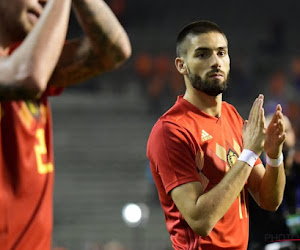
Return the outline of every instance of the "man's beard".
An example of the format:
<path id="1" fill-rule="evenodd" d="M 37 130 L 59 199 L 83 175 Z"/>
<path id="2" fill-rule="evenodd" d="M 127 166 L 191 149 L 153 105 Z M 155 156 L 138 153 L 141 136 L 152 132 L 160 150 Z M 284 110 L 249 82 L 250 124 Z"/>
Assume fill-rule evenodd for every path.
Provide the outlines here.
<path id="1" fill-rule="evenodd" d="M 228 75 L 221 83 L 221 81 L 217 79 L 209 81 L 208 79 L 203 80 L 199 75 L 191 73 L 189 69 L 188 70 L 188 76 L 191 83 L 194 88 L 205 93 L 210 96 L 217 96 L 222 93 L 227 89 L 228 81 Z M 209 72 L 212 73 L 217 73 L 221 71 L 216 71 L 214 72 Z M 222 75 L 225 77 L 225 74 Z"/>

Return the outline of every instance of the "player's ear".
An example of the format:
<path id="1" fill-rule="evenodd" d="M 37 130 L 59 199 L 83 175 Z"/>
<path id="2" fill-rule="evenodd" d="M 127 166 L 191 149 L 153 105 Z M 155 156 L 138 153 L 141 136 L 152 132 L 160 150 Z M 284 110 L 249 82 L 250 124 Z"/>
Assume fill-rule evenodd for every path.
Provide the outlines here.
<path id="1" fill-rule="evenodd" d="M 177 57 L 175 60 L 175 65 L 177 69 L 180 74 L 185 75 L 187 74 L 187 70 L 185 61 L 183 57 Z"/>

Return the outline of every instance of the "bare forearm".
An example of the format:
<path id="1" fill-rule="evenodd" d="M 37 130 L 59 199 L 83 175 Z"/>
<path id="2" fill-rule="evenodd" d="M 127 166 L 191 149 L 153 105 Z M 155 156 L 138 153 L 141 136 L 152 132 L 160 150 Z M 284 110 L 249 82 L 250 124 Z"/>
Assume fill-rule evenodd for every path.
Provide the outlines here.
<path id="1" fill-rule="evenodd" d="M 37 78 L 43 79 L 46 88 L 49 78 L 50 78 L 59 58 L 65 41 L 68 24 L 71 5 L 71 0 L 57 0 L 48 3 L 52 4 L 47 11 L 46 15 L 43 15 L 34 32 L 33 36 L 30 37 L 28 42 L 32 44 L 30 49 L 34 50 L 33 61 L 33 69 L 37 73 Z"/>
<path id="2" fill-rule="evenodd" d="M 104 70 L 109 70 L 115 67 L 126 59 L 131 55 L 131 46 L 127 34 L 111 10 L 103 0 L 73 0 L 73 4 L 75 11 L 80 23 L 88 38 L 92 47 L 93 53 L 98 56 Z"/>
<path id="3" fill-rule="evenodd" d="M 284 168 L 283 164 L 282 164 L 278 167 L 272 167 L 267 165 L 265 174 L 261 182 L 259 193 L 259 203 L 262 208 L 273 211 L 277 209 L 281 203 L 282 202 L 285 185 L 286 180 Z"/>
<path id="4" fill-rule="evenodd" d="M 0 80 L 1 84 L 0 93 L 1 100 L 17 99 L 24 98 L 33 98 L 40 95 L 46 87 L 49 79 L 58 61 L 65 39 L 71 4 L 71 0 L 53 0 L 48 2 L 42 15 L 33 29 L 21 45 L 10 57 L 6 59 L 6 63 L 2 63 L 0 70 L 4 72 Z M 4 71 L 6 67 L 8 70 Z"/>
<path id="5" fill-rule="evenodd" d="M 205 229 L 204 235 L 208 234 L 219 220 L 221 219 L 232 205 L 240 193 L 244 186 L 251 172 L 252 168 L 245 163 L 240 161 L 237 161 L 233 168 L 228 172 L 218 185 L 214 187 L 211 191 L 201 195 L 196 202 L 196 206 L 197 212 L 195 210 L 195 215 L 200 216 L 196 219 L 199 223 L 199 229 Z M 203 232 L 199 232 L 197 233 L 203 234 Z M 203 225 L 204 222 L 207 225 Z"/>
<path id="6" fill-rule="evenodd" d="M 265 143 L 264 148 L 266 155 L 266 170 L 261 182 L 259 192 L 259 203 L 262 208 L 269 210 L 276 210 L 282 201 L 286 178 L 285 175 L 283 159 L 281 158 L 283 146 L 286 138 L 285 126 L 284 125 L 284 118 L 282 112 L 282 107 L 278 104 L 271 120 L 268 126 L 267 130 Z M 267 165 L 269 164 L 275 165 L 274 167 Z"/>

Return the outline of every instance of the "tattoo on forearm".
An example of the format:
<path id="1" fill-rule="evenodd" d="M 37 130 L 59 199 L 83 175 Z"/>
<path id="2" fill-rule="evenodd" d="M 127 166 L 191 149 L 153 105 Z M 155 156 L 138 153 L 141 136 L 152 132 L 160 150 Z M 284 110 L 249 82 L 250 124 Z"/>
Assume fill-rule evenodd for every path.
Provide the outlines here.
<path id="1" fill-rule="evenodd" d="M 102 65 L 100 60 L 96 61 L 97 57 L 96 59 L 92 54 L 91 56 L 91 50 L 89 56 L 87 56 L 80 58 L 76 58 L 72 63 L 56 68 L 50 80 L 49 84 L 60 87 L 65 87 L 79 83 L 95 76 L 99 74 L 99 68 L 106 68 Z"/>
<path id="2" fill-rule="evenodd" d="M 120 52 L 118 49 L 122 40 L 124 37 L 124 31 L 122 27 L 119 23 L 117 19 L 109 8 L 104 1 L 94 0 L 74 0 L 73 3 L 80 23 L 90 39 L 91 43 L 95 50 L 102 50 L 96 52 L 105 53 L 110 53 L 111 60 L 120 60 L 121 56 Z"/>

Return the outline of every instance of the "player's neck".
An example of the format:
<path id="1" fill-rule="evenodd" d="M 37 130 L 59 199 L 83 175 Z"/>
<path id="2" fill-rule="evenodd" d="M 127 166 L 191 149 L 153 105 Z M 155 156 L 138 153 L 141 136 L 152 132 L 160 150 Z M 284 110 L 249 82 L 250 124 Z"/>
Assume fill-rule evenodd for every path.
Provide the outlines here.
<path id="1" fill-rule="evenodd" d="M 215 96 L 210 96 L 201 91 L 195 90 L 191 91 L 186 91 L 184 96 L 183 98 L 204 112 L 211 116 L 219 118 L 221 115 L 222 98 L 222 94 L 217 95 L 219 96 L 213 97 Z"/>

